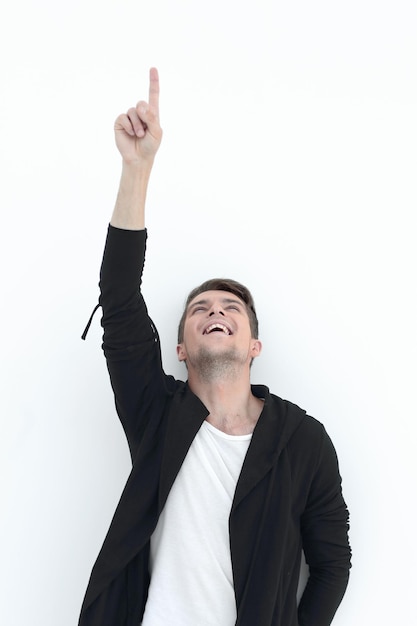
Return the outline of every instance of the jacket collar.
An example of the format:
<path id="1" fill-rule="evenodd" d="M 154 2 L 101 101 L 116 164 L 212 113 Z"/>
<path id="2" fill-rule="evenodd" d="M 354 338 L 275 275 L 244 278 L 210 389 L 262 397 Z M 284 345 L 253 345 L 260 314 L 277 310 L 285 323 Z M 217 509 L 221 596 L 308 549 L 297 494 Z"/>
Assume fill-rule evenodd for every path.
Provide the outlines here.
<path id="1" fill-rule="evenodd" d="M 232 511 L 241 502 L 256 485 L 271 469 L 276 463 L 282 451 L 306 414 L 304 410 L 270 393 L 268 387 L 260 385 L 252 385 L 252 392 L 256 396 L 264 399 L 264 406 L 253 433 L 252 439 L 244 461 L 237 485 L 233 502 Z"/>
<path id="2" fill-rule="evenodd" d="M 168 414 L 163 458 L 161 468 L 159 491 L 159 512 L 163 508 L 171 488 L 194 438 L 209 413 L 208 409 L 190 389 L 187 383 L 180 383 L 180 387 L 174 395 Z"/>
<path id="3" fill-rule="evenodd" d="M 300 424 L 305 414 L 302 409 L 271 394 L 266 386 L 252 384 L 252 392 L 258 397 L 264 399 L 264 406 L 254 431 L 237 485 L 233 505 L 234 509 L 274 465 L 291 436 Z M 171 488 L 194 438 L 210 412 L 185 382 L 175 393 L 168 415 L 164 452 L 161 469 L 159 493 L 159 511 L 163 508 Z"/>

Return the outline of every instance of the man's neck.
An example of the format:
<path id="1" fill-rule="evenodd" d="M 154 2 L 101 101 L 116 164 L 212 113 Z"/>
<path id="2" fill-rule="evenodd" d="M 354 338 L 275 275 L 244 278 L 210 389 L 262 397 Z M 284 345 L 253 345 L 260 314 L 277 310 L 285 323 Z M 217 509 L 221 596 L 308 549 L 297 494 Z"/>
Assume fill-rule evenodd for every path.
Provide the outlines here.
<path id="1" fill-rule="evenodd" d="M 203 382 L 191 374 L 188 381 L 190 389 L 198 396 L 210 412 L 207 418 L 208 422 L 223 432 L 234 435 L 248 434 L 253 432 L 263 407 L 263 401 L 252 394 L 249 377 L 243 377 L 238 380 L 231 380 L 211 382 Z"/>

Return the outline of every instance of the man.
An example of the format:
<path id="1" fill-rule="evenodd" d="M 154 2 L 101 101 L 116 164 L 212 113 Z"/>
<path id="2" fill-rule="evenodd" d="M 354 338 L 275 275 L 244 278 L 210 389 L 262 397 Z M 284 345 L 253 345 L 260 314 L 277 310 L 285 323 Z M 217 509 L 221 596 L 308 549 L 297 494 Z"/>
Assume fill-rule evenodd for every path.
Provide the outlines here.
<path id="1" fill-rule="evenodd" d="M 189 382 L 183 383 L 164 373 L 161 363 L 159 339 L 140 292 L 146 237 L 144 213 L 146 192 L 152 165 L 162 137 L 158 114 L 159 84 L 157 69 L 151 69 L 149 103 L 142 101 L 115 121 L 116 143 L 123 161 L 119 192 L 109 228 L 100 277 L 105 352 L 118 413 L 128 439 L 133 467 L 90 579 L 79 621 L 80 626 L 321 626 L 329 625 L 347 587 L 351 551 L 347 540 L 348 514 L 341 492 L 341 483 L 335 451 L 322 425 L 298 407 L 269 393 L 267 387 L 250 385 L 250 364 L 261 352 L 255 308 L 249 290 L 232 280 L 211 280 L 191 292 L 179 327 L 178 358 L 186 364 Z M 298 609 L 295 601 L 302 548 L 311 572 Z"/>

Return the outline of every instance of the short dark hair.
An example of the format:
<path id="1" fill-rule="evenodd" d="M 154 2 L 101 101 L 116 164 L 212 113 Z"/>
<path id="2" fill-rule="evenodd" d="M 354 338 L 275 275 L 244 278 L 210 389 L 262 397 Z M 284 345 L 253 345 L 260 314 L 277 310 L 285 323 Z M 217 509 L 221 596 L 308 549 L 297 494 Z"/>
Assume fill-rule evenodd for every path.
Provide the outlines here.
<path id="1" fill-rule="evenodd" d="M 184 334 L 184 328 L 186 316 L 189 304 L 195 297 L 204 292 L 214 290 L 224 291 L 232 293 L 245 303 L 249 319 L 251 332 L 253 338 L 257 339 L 259 331 L 258 321 L 253 298 L 249 290 L 242 284 L 232 279 L 222 278 L 214 278 L 206 281 L 193 289 L 188 295 L 178 329 L 178 343 L 182 343 Z"/>

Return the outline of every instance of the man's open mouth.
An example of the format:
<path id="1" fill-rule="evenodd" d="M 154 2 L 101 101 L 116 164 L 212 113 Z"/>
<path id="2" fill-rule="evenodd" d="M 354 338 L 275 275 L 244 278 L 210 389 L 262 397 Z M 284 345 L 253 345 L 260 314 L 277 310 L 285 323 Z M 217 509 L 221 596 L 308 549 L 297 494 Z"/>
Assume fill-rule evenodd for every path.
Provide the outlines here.
<path id="1" fill-rule="evenodd" d="M 210 334 L 214 332 L 222 332 L 227 335 L 231 335 L 233 333 L 224 325 L 219 323 L 215 323 L 206 328 L 203 334 Z"/>

